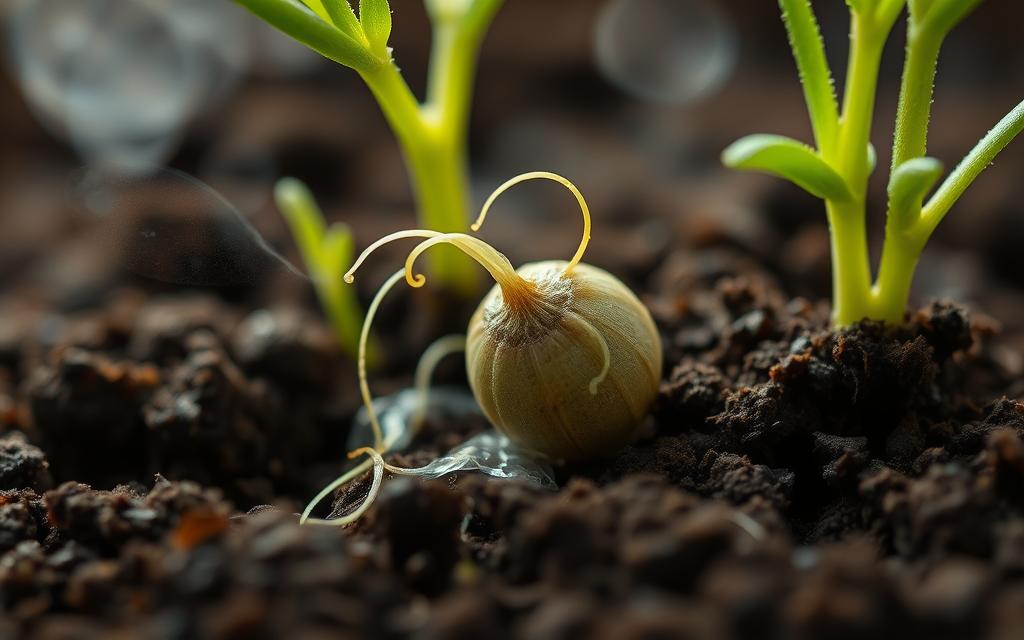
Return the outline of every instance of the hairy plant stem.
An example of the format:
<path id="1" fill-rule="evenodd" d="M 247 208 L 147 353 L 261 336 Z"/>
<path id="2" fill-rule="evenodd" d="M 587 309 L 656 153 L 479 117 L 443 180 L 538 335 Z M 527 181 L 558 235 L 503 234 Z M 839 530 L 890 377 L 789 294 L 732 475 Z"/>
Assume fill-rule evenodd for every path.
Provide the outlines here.
<path id="1" fill-rule="evenodd" d="M 836 148 L 832 160 L 836 168 L 846 179 L 852 196 L 849 201 L 827 202 L 827 210 L 831 236 L 834 298 L 833 321 L 838 325 L 849 325 L 871 315 L 870 302 L 871 272 L 867 245 L 865 208 L 867 181 L 870 172 L 868 153 L 879 67 L 886 34 L 868 19 L 855 14 L 851 26 L 851 50 Z"/>
<path id="2" fill-rule="evenodd" d="M 836 325 L 843 326 L 855 323 L 871 313 L 867 305 L 870 288 L 870 269 L 868 259 L 864 202 L 851 201 L 845 203 L 827 202 L 827 210 L 830 233 L 833 289 L 833 320 Z"/>
<path id="3" fill-rule="evenodd" d="M 908 301 L 916 267 L 927 238 L 920 238 L 921 234 L 910 231 L 896 231 L 887 229 L 879 270 L 878 278 L 871 290 L 870 301 L 870 318 L 894 325 L 902 324 Z"/>
<path id="4" fill-rule="evenodd" d="M 912 17 L 908 25 L 905 59 L 894 132 L 891 173 L 908 160 L 925 156 L 926 152 L 934 83 L 939 53 L 943 39 L 940 35 L 921 30 Z M 908 221 L 891 209 L 887 211 L 885 237 L 877 278 L 871 291 L 872 317 L 890 324 L 902 324 L 916 268 L 928 236 L 921 228 L 920 210 L 919 206 Z"/>
<path id="5" fill-rule="evenodd" d="M 934 81 L 942 38 L 930 33 L 920 31 L 912 22 L 908 29 L 905 59 L 896 119 L 891 167 L 892 171 L 908 160 L 926 155 L 927 135 L 930 120 Z"/>

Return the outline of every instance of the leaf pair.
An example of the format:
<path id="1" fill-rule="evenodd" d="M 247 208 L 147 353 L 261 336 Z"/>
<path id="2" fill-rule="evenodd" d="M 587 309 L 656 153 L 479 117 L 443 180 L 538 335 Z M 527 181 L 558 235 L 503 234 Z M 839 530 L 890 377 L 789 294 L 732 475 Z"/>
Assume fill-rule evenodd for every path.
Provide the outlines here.
<path id="1" fill-rule="evenodd" d="M 360 71 L 368 70 L 381 63 L 391 61 L 387 46 L 392 26 L 391 11 L 387 0 L 360 0 L 358 19 L 348 0 L 235 0 L 239 4 L 278 29 L 322 55 L 339 63 Z"/>
<path id="2" fill-rule="evenodd" d="M 391 11 L 387 0 L 360 0 L 358 19 L 349 0 L 302 0 L 302 2 L 312 10 L 322 19 L 332 24 L 350 37 L 361 41 L 373 52 L 378 55 L 385 54 L 392 26 Z"/>

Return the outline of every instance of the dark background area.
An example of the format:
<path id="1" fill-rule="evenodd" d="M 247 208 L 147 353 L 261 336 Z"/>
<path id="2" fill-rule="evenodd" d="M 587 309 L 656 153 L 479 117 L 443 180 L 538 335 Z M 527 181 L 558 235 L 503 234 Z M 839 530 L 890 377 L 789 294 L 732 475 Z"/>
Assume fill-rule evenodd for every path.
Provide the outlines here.
<path id="1" fill-rule="evenodd" d="M 654 105 L 622 93 L 599 74 L 593 59 L 593 24 L 604 3 L 590 0 L 511 0 L 502 10 L 484 43 L 472 116 L 471 154 L 477 205 L 501 180 L 523 171 L 546 168 L 578 181 L 598 218 L 594 246 L 623 247 L 620 236 L 639 244 L 656 237 L 679 249 L 700 243 L 713 226 L 764 247 L 766 233 L 774 244 L 768 251 L 784 257 L 779 268 L 800 271 L 789 285 L 796 294 L 828 296 L 827 270 L 823 214 L 817 201 L 768 177 L 730 174 L 719 166 L 718 152 L 739 135 L 763 130 L 809 140 L 807 116 L 775 3 L 721 2 L 717 4 L 737 30 L 738 62 L 721 90 L 691 105 Z M 361 247 L 382 233 L 413 225 L 412 198 L 397 147 L 368 91 L 355 73 L 318 58 L 298 75 L 269 74 L 257 63 L 228 96 L 190 121 L 169 163 L 222 190 L 272 244 L 294 257 L 291 243 L 268 197 L 273 180 L 292 174 L 309 182 L 331 219 L 349 222 Z M 88 244 L 95 245 L 95 218 L 81 214 L 69 177 L 82 164 L 62 139 L 42 128 L 27 108 L 8 64 L 0 77 L 0 283 L 9 296 L 64 308 L 98 304 L 124 277 L 90 264 Z M 1016 3 L 993 1 L 985 4 L 951 36 L 940 61 L 930 152 L 952 166 L 1019 97 L 1024 86 L 1024 54 L 1018 44 L 1022 10 Z M 926 253 L 917 289 L 920 298 L 949 294 L 970 302 L 977 288 L 997 281 L 1014 288 L 1024 275 L 1016 244 L 1024 234 L 1019 174 L 1024 148 L 1012 145 L 950 215 Z M 564 255 L 572 245 L 576 220 L 568 198 L 549 185 L 526 185 L 507 197 L 487 234 L 516 262 Z M 874 202 L 871 236 L 877 240 L 882 228 L 884 180 L 901 60 L 901 24 L 885 58 L 874 138 L 880 165 L 872 183 Z M 427 19 L 419 2 L 395 2 L 394 55 L 415 91 L 423 87 L 429 39 Z M 843 2 L 816 2 L 839 87 L 845 58 L 847 20 Z M 244 296 L 267 302 L 282 293 L 255 275 Z M 590 258 L 614 268 L 631 256 L 611 255 Z M 1017 321 L 995 307 L 985 310 L 1014 326 Z M 134 279 L 135 285 L 166 290 L 174 288 Z M 549 225 L 564 226 L 565 233 L 548 233 Z"/>

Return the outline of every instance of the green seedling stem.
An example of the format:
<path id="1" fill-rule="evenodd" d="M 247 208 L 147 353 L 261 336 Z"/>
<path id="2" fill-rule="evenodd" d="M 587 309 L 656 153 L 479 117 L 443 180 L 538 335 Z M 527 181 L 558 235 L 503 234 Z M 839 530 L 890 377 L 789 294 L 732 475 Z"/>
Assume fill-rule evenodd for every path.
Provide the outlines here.
<path id="1" fill-rule="evenodd" d="M 354 257 L 354 240 L 348 227 L 340 223 L 326 224 L 322 213 L 309 189 L 301 182 L 292 178 L 284 178 L 275 187 L 275 199 L 289 226 L 323 308 L 335 332 L 338 343 L 344 353 L 353 359 L 357 357 L 359 340 L 363 316 L 354 288 L 347 286 L 339 275 L 347 269 Z M 368 349 L 371 362 L 379 352 L 376 344 L 372 340 Z"/>
<path id="2" fill-rule="evenodd" d="M 371 90 L 401 147 L 416 195 L 421 226 L 441 232 L 461 232 L 467 229 L 471 202 L 466 155 L 469 111 L 478 53 L 484 35 L 504 0 L 423 0 L 432 26 L 433 39 L 426 99 L 419 102 L 394 61 L 388 42 L 391 31 L 391 11 L 387 0 L 360 0 L 357 14 L 347 0 L 235 0 L 262 19 L 322 55 L 356 71 Z M 453 251 L 439 251 L 432 256 L 431 271 L 441 284 L 467 295 L 478 290 L 477 275 L 468 260 Z"/>
<path id="3" fill-rule="evenodd" d="M 983 0 L 847 0 L 851 17 L 851 46 L 841 111 L 838 104 L 819 29 L 809 0 L 778 0 L 800 76 L 815 140 L 815 148 L 781 136 L 753 135 L 737 141 L 723 152 L 723 162 L 729 167 L 766 172 L 783 177 L 825 201 L 831 239 L 833 283 L 833 321 L 842 327 L 866 318 L 899 325 L 904 319 L 914 273 L 922 250 L 939 222 L 974 180 L 1024 128 L 1024 102 L 1017 106 L 986 135 L 924 203 L 944 171 L 939 161 L 926 155 L 933 87 L 941 44 L 950 31 Z M 895 129 L 889 181 L 885 240 L 876 278 L 873 282 L 866 232 L 866 198 L 869 179 L 875 168 L 875 153 L 870 143 L 882 51 L 903 8 L 908 8 L 907 46 Z"/>

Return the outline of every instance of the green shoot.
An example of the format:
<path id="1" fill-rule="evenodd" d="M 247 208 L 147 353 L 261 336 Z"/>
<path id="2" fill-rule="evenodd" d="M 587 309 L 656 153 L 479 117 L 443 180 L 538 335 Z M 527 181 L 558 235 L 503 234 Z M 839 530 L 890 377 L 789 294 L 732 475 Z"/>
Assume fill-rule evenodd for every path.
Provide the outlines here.
<path id="1" fill-rule="evenodd" d="M 1017 106 L 984 137 L 925 203 L 926 198 L 944 172 L 941 162 L 926 155 L 933 87 L 941 45 L 950 31 L 983 0 L 847 0 L 851 17 L 851 45 L 841 112 L 837 103 L 820 33 L 809 0 L 778 0 L 803 87 L 816 147 L 778 136 L 753 135 L 736 142 L 723 152 L 723 163 L 730 167 L 771 173 L 788 180 L 825 201 L 831 236 L 833 277 L 833 321 L 838 325 L 848 325 L 866 318 L 896 324 L 903 322 L 914 274 L 921 252 L 937 225 L 973 181 L 1024 128 L 1024 102 Z M 866 196 L 869 177 L 875 168 L 875 153 L 870 144 L 878 76 L 883 48 L 900 13 L 906 6 L 909 10 L 906 53 L 894 134 L 885 241 L 876 279 L 872 282 L 866 227 Z"/>
<path id="2" fill-rule="evenodd" d="M 426 100 L 419 102 L 401 74 L 388 46 L 392 25 L 390 7 L 387 0 L 360 0 L 357 14 L 347 0 L 235 0 L 253 13 L 316 52 L 357 72 L 371 90 L 402 149 L 416 196 L 421 226 L 441 232 L 465 232 L 471 203 L 466 155 L 469 109 L 478 53 L 484 34 L 504 0 L 423 0 L 432 25 L 433 39 Z M 440 251 L 432 256 L 431 269 L 441 283 L 466 295 L 477 290 L 477 275 L 466 260 L 455 251 Z"/>
<path id="3" fill-rule="evenodd" d="M 322 213 L 309 190 L 302 182 L 291 178 L 279 180 L 275 190 L 275 199 L 288 224 L 313 283 L 322 307 L 334 329 L 340 347 L 347 356 L 354 358 L 358 355 L 359 329 L 363 322 L 363 315 L 353 288 L 346 286 L 340 276 L 352 262 L 354 251 L 354 241 L 348 226 L 338 223 L 327 226 Z M 374 344 L 370 348 L 371 358 L 378 352 Z"/>

